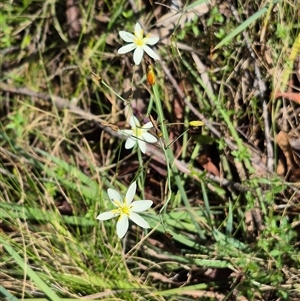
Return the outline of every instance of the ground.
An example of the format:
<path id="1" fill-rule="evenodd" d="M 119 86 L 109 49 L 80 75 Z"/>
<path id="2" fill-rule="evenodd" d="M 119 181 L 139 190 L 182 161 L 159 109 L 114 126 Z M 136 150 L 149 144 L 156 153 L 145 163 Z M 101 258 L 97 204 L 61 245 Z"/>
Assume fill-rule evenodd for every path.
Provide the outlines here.
<path id="1" fill-rule="evenodd" d="M 213 300 L 298 300 L 300 296 L 299 222 L 300 140 L 299 114 L 300 110 L 300 9 L 298 1 L 174 1 L 57 1 L 28 1 L 5 1 L 0 4 L 1 13 L 0 152 L 0 236 L 1 272 L 0 294 L 3 300 Z M 138 63 L 132 52 L 120 53 L 119 49 L 129 43 L 121 32 L 133 33 L 137 23 L 142 27 L 142 37 L 160 38 L 157 43 L 150 43 Z M 133 201 L 152 200 L 152 207 L 138 212 L 146 224 L 115 200 L 127 202 L 130 185 L 135 182 L 137 186 Z M 121 219 L 97 220 L 98 214 L 122 207 L 118 213 L 131 219 L 124 237 L 120 238 L 116 226 Z M 131 127 L 138 138 L 126 134 Z M 138 121 L 130 125 L 130 116 L 135 116 Z"/>

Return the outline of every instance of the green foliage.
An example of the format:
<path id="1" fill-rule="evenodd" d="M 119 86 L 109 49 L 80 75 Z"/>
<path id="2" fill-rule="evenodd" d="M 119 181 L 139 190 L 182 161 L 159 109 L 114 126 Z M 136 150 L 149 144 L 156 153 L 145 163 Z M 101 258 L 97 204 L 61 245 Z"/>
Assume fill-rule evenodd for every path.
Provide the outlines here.
<path id="1" fill-rule="evenodd" d="M 209 27 L 213 25 L 217 25 L 215 24 L 218 23 L 222 24 L 224 22 L 224 18 L 222 14 L 219 11 L 217 7 L 213 7 L 211 11 L 210 12 L 210 16 L 208 20 L 207 21 L 207 26 Z"/>
<path id="2" fill-rule="evenodd" d="M 19 111 L 17 111 L 12 114 L 14 115 L 10 115 L 8 119 L 9 119 L 9 123 L 6 125 L 6 129 L 8 130 L 12 130 L 11 133 L 15 133 L 13 134 L 16 135 L 17 138 L 22 138 L 24 130 L 24 126 L 26 123 L 25 117 L 24 114 Z"/>
<path id="3" fill-rule="evenodd" d="M 284 177 L 276 173 L 275 165 L 285 164 L 273 154 L 274 170 L 267 172 L 263 168 L 268 158 L 263 102 L 269 101 L 268 95 L 277 90 L 284 91 L 299 51 L 298 1 L 272 1 L 262 8 L 254 1 L 237 4 L 238 19 L 226 6 L 218 5 L 205 10 L 205 0 L 187 2 L 178 12 L 178 17 L 161 25 L 160 18 L 170 9 L 154 2 L 107 1 L 101 2 L 87 0 L 73 5 L 79 12 L 70 10 L 61 1 L 5 1 L 0 8 L 0 36 L 2 69 L 0 87 L 0 157 L 0 219 L 1 271 L 0 300 L 73 300 L 84 297 L 93 300 L 215 300 L 216 296 L 222 300 L 299 300 L 299 256 L 298 235 L 299 213 L 298 186 L 287 177 L 296 170 L 288 167 Z M 95 219 L 97 215 L 112 208 L 106 189 L 113 188 L 124 194 L 132 181 L 138 181 L 137 199 L 152 199 L 154 207 L 142 215 L 152 228 L 144 231 L 130 223 L 128 235 L 121 242 L 116 235 L 116 220 L 100 222 Z M 116 52 L 123 42 L 118 34 L 120 30 L 132 31 L 138 19 L 149 34 L 162 34 L 163 42 L 153 49 L 161 55 L 161 62 L 152 63 L 157 78 L 154 87 L 148 85 L 145 77 L 149 58 L 143 60 L 141 66 L 133 66 L 132 53 L 120 55 Z M 124 128 L 128 112 L 133 112 L 144 124 L 152 114 L 159 130 L 151 132 L 160 138 L 157 144 L 150 146 L 146 155 L 123 148 L 126 137 L 118 136 L 116 128 Z M 266 104 L 270 129 L 277 129 L 281 126 L 275 108 L 282 109 L 282 103 L 270 102 Z M 79 31 L 71 35 L 72 24 L 67 16 L 77 17 Z M 272 90 L 261 96 L 257 87 L 261 80 Z M 190 120 L 203 120 L 204 126 L 191 129 L 188 125 Z M 270 132 L 271 148 L 276 150 L 276 133 Z M 256 62 L 262 74 L 262 80 L 257 79 Z M 250 56 L 248 42 L 256 57 L 256 61 Z"/>

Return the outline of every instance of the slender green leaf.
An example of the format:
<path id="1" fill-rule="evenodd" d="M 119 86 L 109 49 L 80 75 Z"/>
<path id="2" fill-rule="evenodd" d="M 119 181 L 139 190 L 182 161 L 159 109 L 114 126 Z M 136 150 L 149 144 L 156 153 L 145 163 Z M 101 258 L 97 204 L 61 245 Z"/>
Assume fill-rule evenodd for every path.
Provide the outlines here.
<path id="1" fill-rule="evenodd" d="M 41 279 L 35 271 L 31 269 L 31 268 L 19 255 L 10 244 L 4 237 L 0 236 L 0 243 L 4 246 L 5 250 L 9 253 L 16 263 L 23 269 L 24 273 L 26 273 L 36 285 L 45 295 L 49 297 L 50 300 L 55 301 L 61 301 L 61 300 L 57 294 Z"/>
<path id="2" fill-rule="evenodd" d="M 244 30 L 249 26 L 256 20 L 266 13 L 268 9 L 266 6 L 258 11 L 245 21 L 241 24 L 228 35 L 219 43 L 215 46 L 213 50 L 215 50 L 228 43 L 236 36 Z"/>

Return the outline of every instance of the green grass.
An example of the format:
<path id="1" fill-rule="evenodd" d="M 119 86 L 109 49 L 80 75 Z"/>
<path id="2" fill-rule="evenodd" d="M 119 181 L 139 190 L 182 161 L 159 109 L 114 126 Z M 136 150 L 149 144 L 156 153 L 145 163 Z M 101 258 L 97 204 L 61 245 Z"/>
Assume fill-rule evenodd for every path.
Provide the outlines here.
<path id="1" fill-rule="evenodd" d="M 0 7 L 0 57 L 2 65 L 0 88 L 0 241 L 1 269 L 0 299 L 5 301 L 74 300 L 218 300 L 296 300 L 300 299 L 299 214 L 299 151 L 288 144 L 287 149 L 277 134 L 283 130 L 289 139 L 300 139 L 298 122 L 299 104 L 285 99 L 273 99 L 277 91 L 298 93 L 300 84 L 297 80 L 297 60 L 300 53 L 299 1 L 269 1 L 258 6 L 254 1 L 238 1 L 233 9 L 228 5 L 205 8 L 206 1 L 187 1 L 171 22 L 164 22 L 160 19 L 170 11 L 168 2 L 157 3 L 144 1 L 83 1 L 68 9 L 64 1 L 29 1 L 5 1 Z M 127 236 L 120 241 L 116 233 L 116 220 L 98 222 L 97 214 L 112 209 L 106 190 L 112 187 L 124 195 L 132 181 L 138 181 L 136 200 L 149 199 L 153 201 L 152 208 L 141 214 L 151 226 L 147 231 L 131 223 Z M 162 34 L 161 41 L 153 48 L 162 58 L 155 62 L 145 55 L 140 66 L 134 66 L 132 54 L 118 55 L 117 50 L 126 43 L 117 35 L 122 29 L 131 32 L 138 20 L 147 33 Z M 132 113 L 144 124 L 151 112 L 162 134 L 162 141 L 148 147 L 144 156 L 138 149 L 125 150 L 126 137 L 118 134 L 117 129 L 129 128 L 125 120 Z M 152 88 L 147 82 L 146 72 L 149 61 L 153 65 L 157 81 Z M 189 121 L 204 120 L 204 127 L 189 127 Z M 78 18 L 71 27 L 68 17 Z"/>

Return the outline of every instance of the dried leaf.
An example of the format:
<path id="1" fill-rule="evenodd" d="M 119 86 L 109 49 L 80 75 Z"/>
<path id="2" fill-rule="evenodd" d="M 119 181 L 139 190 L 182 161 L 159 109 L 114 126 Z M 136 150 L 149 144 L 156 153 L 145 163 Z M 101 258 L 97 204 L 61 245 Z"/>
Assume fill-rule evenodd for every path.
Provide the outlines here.
<path id="1" fill-rule="evenodd" d="M 214 175 L 219 177 L 220 175 L 220 173 L 218 169 L 211 160 L 211 158 L 206 156 L 207 155 L 203 155 L 199 158 L 199 162 L 205 170 Z"/>
<path id="2" fill-rule="evenodd" d="M 275 98 L 276 99 L 280 97 L 283 97 L 290 100 L 295 102 L 299 104 L 300 104 L 300 93 L 286 92 L 280 93 L 282 92 L 276 92 L 274 96 Z"/>
<path id="3" fill-rule="evenodd" d="M 185 24 L 188 22 L 192 21 L 195 17 L 198 17 L 203 15 L 209 12 L 209 4 L 205 3 L 202 3 L 190 9 L 184 11 L 180 11 L 176 12 L 172 11 L 164 15 L 157 21 L 157 25 L 160 29 L 160 36 L 164 38 L 165 37 L 169 36 L 174 30 L 175 26 L 179 26 L 184 29 Z"/>
<path id="4" fill-rule="evenodd" d="M 276 135 L 276 142 L 278 145 L 282 150 L 286 159 L 288 170 L 298 169 L 299 168 L 296 163 L 294 159 L 292 149 L 289 142 L 288 136 L 285 132 L 281 131 Z"/>

